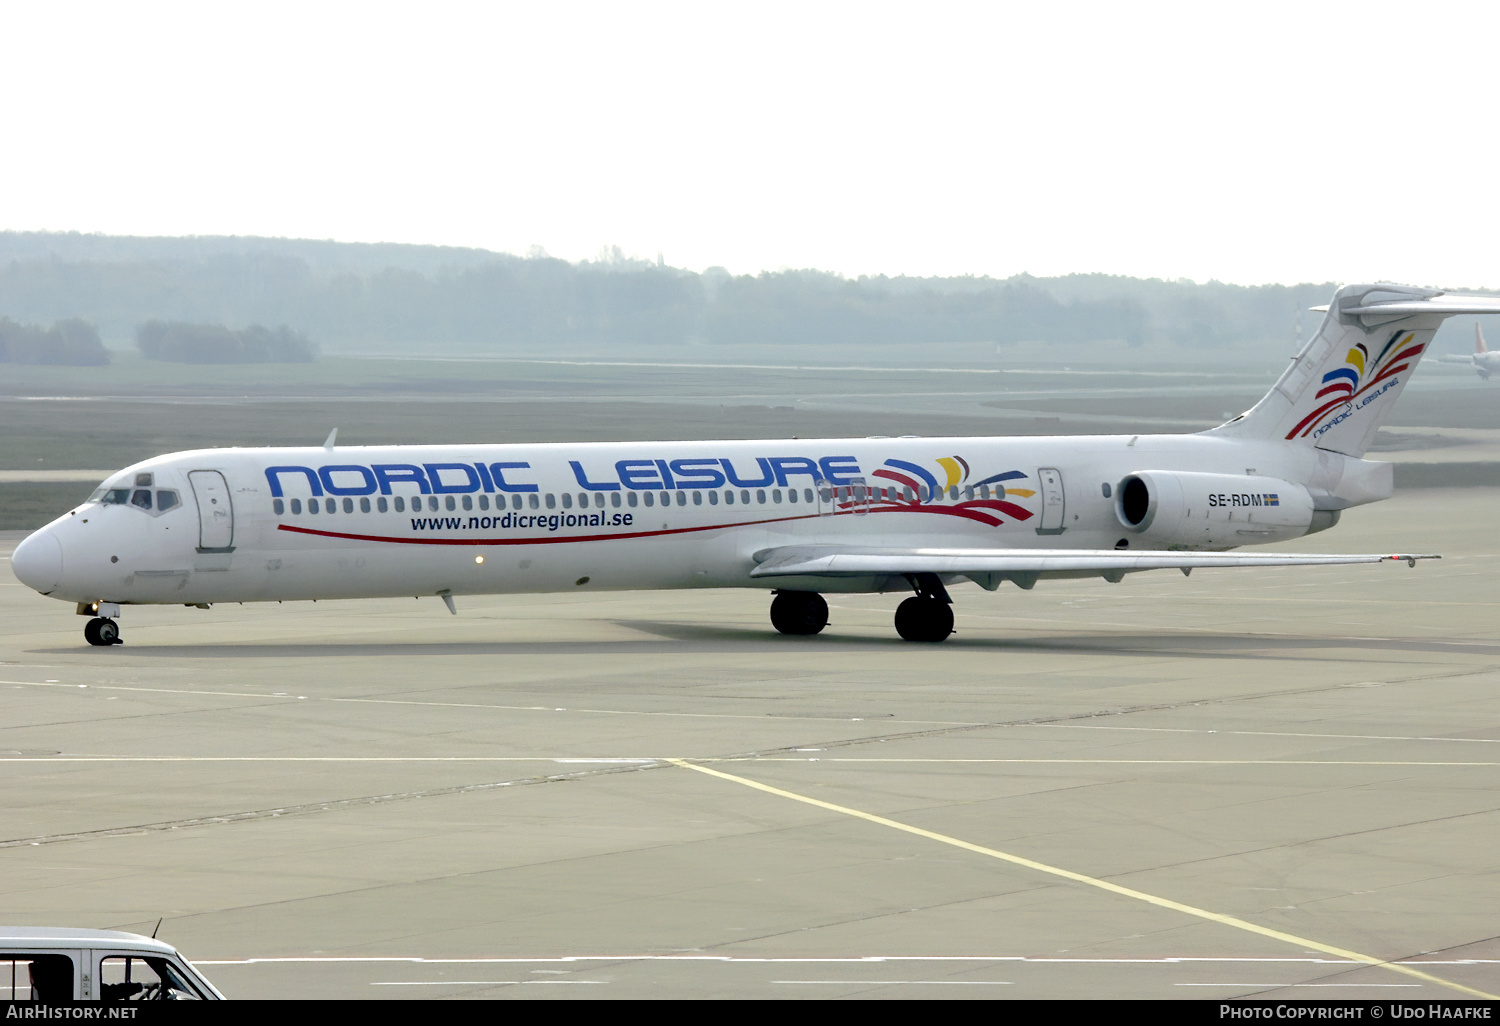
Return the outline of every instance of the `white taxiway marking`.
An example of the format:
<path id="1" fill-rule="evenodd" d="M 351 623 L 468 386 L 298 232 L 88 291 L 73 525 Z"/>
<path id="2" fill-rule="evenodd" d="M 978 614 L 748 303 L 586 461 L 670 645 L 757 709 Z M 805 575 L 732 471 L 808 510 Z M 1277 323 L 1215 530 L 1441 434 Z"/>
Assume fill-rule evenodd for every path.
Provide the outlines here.
<path id="1" fill-rule="evenodd" d="M 494 980 L 486 981 L 383 981 L 371 982 L 371 986 L 500 986 L 523 985 L 605 985 L 607 981 L 577 980 L 535 980 L 513 981 Z"/>
<path id="2" fill-rule="evenodd" d="M 1166 956 L 1151 958 L 1050 957 L 1012 955 L 888 955 L 836 957 L 768 957 L 697 954 L 618 954 L 585 956 L 434 958 L 418 956 L 323 956 L 257 957 L 215 960 L 193 959 L 193 965 L 308 964 L 341 963 L 392 963 L 442 965 L 513 964 L 570 964 L 586 962 L 630 962 L 655 961 L 736 964 L 858 964 L 912 962 L 997 962 L 1043 964 L 1116 964 L 1120 965 L 1233 964 L 1290 964 L 1363 966 L 1367 963 L 1347 959 L 1308 957 L 1206 956 Z M 1402 960 L 1398 964 L 1423 965 L 1475 965 L 1500 964 L 1500 960 Z"/>
<path id="3" fill-rule="evenodd" d="M 1014 985 L 1012 981 L 953 981 L 931 980 L 771 980 L 771 984 L 807 984 L 830 985 L 955 985 L 999 986 Z"/>
<path id="4" fill-rule="evenodd" d="M 810 763 L 889 764 L 1098 765 L 1225 766 L 1341 766 L 1431 768 L 1453 767 L 1476 768 L 1500 767 L 1500 762 L 1458 761 L 1240 759 L 1236 760 L 1190 759 L 986 758 L 803 758 L 746 756 L 694 758 L 699 763 Z M 572 765 L 668 765 L 674 757 L 415 756 L 157 756 L 0 756 L 0 763 L 343 763 L 358 764 L 475 763 L 479 764 L 536 762 Z"/>

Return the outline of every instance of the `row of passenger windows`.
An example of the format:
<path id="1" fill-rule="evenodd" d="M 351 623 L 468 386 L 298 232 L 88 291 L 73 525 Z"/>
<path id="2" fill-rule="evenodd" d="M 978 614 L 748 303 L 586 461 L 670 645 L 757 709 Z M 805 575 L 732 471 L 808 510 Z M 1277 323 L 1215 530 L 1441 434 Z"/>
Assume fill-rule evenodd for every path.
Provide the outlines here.
<path id="1" fill-rule="evenodd" d="M 863 485 L 821 487 L 819 497 L 812 488 L 777 489 L 662 492 L 659 505 L 711 505 L 803 503 L 811 504 L 821 497 L 823 502 L 872 501 L 916 501 L 912 488 L 869 488 Z M 336 513 L 341 508 L 346 513 L 361 512 L 408 512 L 423 512 L 424 496 L 411 496 L 310 499 L 306 500 L 306 513 Z M 657 494 L 651 491 L 607 492 L 577 492 L 577 508 L 657 506 Z M 425 495 L 426 510 L 430 512 L 465 510 L 489 511 L 492 502 L 487 494 L 454 496 Z M 533 493 L 510 495 L 510 509 L 558 509 L 558 495 Z M 272 500 L 275 515 L 303 514 L 303 500 L 294 498 L 286 502 L 280 498 Z M 951 500 L 976 498 L 976 489 L 953 487 L 946 494 Z M 574 493 L 561 493 L 561 509 L 575 508 Z M 495 496 L 494 509 L 506 509 L 506 496 Z M 987 484 L 978 490 L 980 498 L 990 498 L 991 490 Z M 1004 496 L 1003 487 L 995 488 L 996 497 Z M 922 492 L 923 501 L 929 500 L 925 487 Z"/>

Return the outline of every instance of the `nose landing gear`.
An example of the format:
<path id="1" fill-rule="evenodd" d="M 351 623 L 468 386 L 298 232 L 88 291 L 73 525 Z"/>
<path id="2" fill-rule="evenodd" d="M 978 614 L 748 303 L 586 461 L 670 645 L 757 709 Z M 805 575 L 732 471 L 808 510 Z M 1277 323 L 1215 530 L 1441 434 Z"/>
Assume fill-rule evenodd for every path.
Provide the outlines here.
<path id="1" fill-rule="evenodd" d="M 87 642 L 93 646 L 103 647 L 122 643 L 119 626 L 114 620 L 104 617 L 96 617 L 88 621 L 84 629 L 84 635 Z"/>

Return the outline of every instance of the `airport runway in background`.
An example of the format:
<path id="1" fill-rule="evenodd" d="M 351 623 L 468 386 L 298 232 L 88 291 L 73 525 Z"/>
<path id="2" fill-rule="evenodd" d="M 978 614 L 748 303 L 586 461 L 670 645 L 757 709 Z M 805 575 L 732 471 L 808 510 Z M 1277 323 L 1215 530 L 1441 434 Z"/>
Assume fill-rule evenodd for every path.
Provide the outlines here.
<path id="1" fill-rule="evenodd" d="M 836 597 L 828 631 L 810 640 L 775 635 L 760 592 L 578 594 L 460 599 L 455 618 L 435 599 L 125 610 L 123 647 L 91 650 L 70 607 L 30 593 L 0 564 L 0 906 L 11 923 L 151 930 L 154 924 L 231 997 L 536 997 L 721 996 L 1445 998 L 1500 991 L 1500 876 L 1492 855 L 1500 844 L 1500 556 L 1492 531 L 1500 490 L 1407 491 L 1289 549 L 1305 551 L 1438 551 L 1431 564 L 1143 574 L 1122 582 L 1044 582 L 1031 592 L 955 587 L 958 635 L 939 647 L 901 643 L 889 623 L 898 596 Z"/>

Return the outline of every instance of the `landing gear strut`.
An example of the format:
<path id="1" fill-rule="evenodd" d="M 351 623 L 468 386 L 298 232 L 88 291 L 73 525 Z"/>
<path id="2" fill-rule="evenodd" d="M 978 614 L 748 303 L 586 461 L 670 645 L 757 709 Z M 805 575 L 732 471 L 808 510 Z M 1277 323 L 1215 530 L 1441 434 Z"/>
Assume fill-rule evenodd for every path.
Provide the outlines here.
<path id="1" fill-rule="evenodd" d="M 771 604 L 770 616 L 773 626 L 781 633 L 791 635 L 814 635 L 822 631 L 828 622 L 828 608 L 825 600 L 818 593 L 787 591 L 779 591 Z"/>
<path id="2" fill-rule="evenodd" d="M 899 605 L 895 615 L 895 626 L 898 633 L 904 640 L 919 642 L 942 642 L 953 632 L 954 620 L 950 599 L 941 581 L 936 574 L 924 573 L 907 576 L 917 596 L 905 600 Z"/>
<path id="3" fill-rule="evenodd" d="M 84 636 L 90 645 L 103 647 L 122 643 L 119 626 L 114 620 L 103 617 L 96 617 L 88 621 L 84 629 Z"/>

